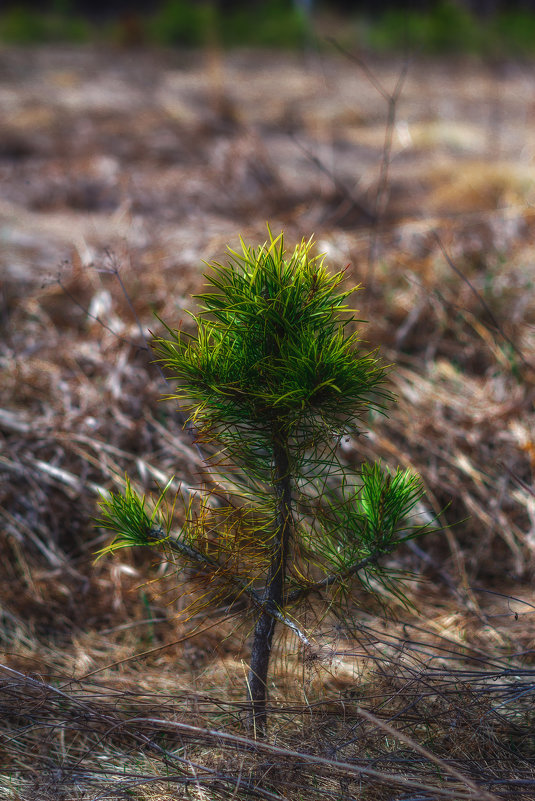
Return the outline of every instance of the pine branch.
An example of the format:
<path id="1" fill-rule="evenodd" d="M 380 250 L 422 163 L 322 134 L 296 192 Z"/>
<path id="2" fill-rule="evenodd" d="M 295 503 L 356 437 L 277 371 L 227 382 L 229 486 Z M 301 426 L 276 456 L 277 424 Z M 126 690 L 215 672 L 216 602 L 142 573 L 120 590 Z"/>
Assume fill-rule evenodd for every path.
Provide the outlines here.
<path id="1" fill-rule="evenodd" d="M 239 577 L 226 572 L 224 567 L 214 559 L 190 545 L 177 540 L 166 539 L 165 544 L 178 554 L 211 570 L 215 568 L 218 574 L 223 575 L 226 582 L 233 585 L 240 590 L 240 594 L 246 595 L 255 606 L 261 614 L 266 614 L 279 621 L 293 632 L 307 648 L 313 648 L 312 643 L 298 625 L 284 614 L 272 599 L 263 600 L 258 592 Z M 161 540 L 156 531 L 153 538 Z"/>
<path id="2" fill-rule="evenodd" d="M 346 569 L 343 573 L 331 574 L 316 582 L 305 587 L 299 588 L 290 593 L 287 600 L 287 604 L 292 604 L 302 600 L 312 593 L 320 591 L 334 585 L 339 584 L 363 570 L 367 567 L 377 564 L 380 557 L 385 555 L 384 549 L 377 549 L 376 551 Z"/>

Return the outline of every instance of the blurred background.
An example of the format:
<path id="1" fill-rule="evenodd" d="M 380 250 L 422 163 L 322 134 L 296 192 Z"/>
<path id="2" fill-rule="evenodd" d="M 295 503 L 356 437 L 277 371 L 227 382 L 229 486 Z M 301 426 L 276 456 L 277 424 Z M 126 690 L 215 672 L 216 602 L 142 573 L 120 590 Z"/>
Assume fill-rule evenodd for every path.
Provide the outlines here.
<path id="1" fill-rule="evenodd" d="M 123 488 L 126 471 L 140 492 L 149 494 L 174 476 L 173 490 L 194 493 L 204 478 L 203 463 L 183 428 L 146 343 L 164 322 L 188 330 L 207 261 L 225 261 L 227 245 L 257 245 L 284 229 L 288 247 L 313 236 L 328 265 L 364 287 L 356 297 L 365 349 L 381 348 L 398 402 L 384 416 L 369 415 L 360 436 L 344 444 L 340 459 L 357 472 L 363 459 L 416 470 L 426 483 L 425 516 L 436 516 L 443 531 L 398 551 L 389 568 L 407 574 L 406 602 L 359 586 L 350 596 L 344 620 L 328 613 L 309 629 L 328 659 L 307 660 L 296 640 L 280 635 L 271 691 L 278 742 L 437 783 L 442 794 L 427 789 L 417 798 L 469 798 L 438 767 L 359 716 L 357 705 L 386 720 L 505 800 L 532 799 L 535 780 L 533 731 L 535 524 L 535 2 L 440 0 L 436 3 L 164 0 L 155 3 L 59 0 L 30 4 L 3 1 L 0 8 L 0 658 L 1 717 L 0 792 L 6 800 L 125 798 L 127 776 L 139 784 L 135 797 L 152 801 L 171 797 L 158 777 L 170 774 L 161 750 L 141 748 L 120 722 L 146 712 L 239 732 L 250 617 L 243 626 L 223 608 L 191 621 L 185 611 L 197 585 L 144 549 L 94 561 L 110 534 L 94 527 L 100 491 Z M 352 774 L 346 783 L 289 761 L 279 775 L 251 751 L 246 757 L 197 740 L 188 752 L 201 764 L 238 777 L 218 797 L 257 798 L 266 774 L 269 799 L 314 797 L 392 801 L 392 787 Z M 146 724 L 143 735 L 169 745 L 170 734 Z M 246 775 L 254 776 L 255 788 L 241 791 Z"/>

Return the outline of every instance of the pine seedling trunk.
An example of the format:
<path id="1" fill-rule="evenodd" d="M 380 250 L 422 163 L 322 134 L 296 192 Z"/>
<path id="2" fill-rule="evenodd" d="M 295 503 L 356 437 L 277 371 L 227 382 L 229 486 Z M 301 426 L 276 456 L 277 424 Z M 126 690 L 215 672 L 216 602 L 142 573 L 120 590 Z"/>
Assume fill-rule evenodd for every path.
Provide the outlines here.
<path id="1" fill-rule="evenodd" d="M 248 694 L 251 705 L 248 721 L 248 728 L 260 736 L 265 735 L 266 725 L 267 681 L 274 633 L 277 621 L 272 613 L 272 609 L 284 609 L 286 602 L 286 573 L 292 526 L 292 487 L 288 454 L 288 443 L 280 430 L 274 430 L 273 443 L 273 460 L 274 488 L 276 496 L 276 527 L 273 539 L 268 577 L 262 599 L 266 607 L 258 615 L 254 630 L 248 679 Z"/>

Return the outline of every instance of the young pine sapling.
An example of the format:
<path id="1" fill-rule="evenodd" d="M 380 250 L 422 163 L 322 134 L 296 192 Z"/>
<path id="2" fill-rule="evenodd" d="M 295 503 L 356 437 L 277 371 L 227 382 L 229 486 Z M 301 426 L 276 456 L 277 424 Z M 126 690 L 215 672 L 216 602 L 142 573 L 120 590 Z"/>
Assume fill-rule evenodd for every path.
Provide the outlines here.
<path id="1" fill-rule="evenodd" d="M 164 511 L 166 489 L 152 506 L 127 483 L 125 492 L 101 500 L 102 524 L 117 535 L 104 552 L 135 545 L 157 547 L 171 553 L 203 587 L 203 602 L 224 598 L 228 604 L 245 599 L 254 619 L 247 689 L 250 729 L 260 737 L 266 734 L 268 673 L 276 623 L 289 627 L 309 649 L 312 644 L 294 616 L 308 598 L 330 595 L 340 604 L 355 580 L 367 583 L 372 576 L 395 590 L 397 585 L 380 561 L 403 541 L 422 533 L 425 528 L 409 524 L 409 517 L 422 495 L 421 479 L 406 469 L 392 473 L 377 464 L 363 464 L 356 475 L 343 467 L 336 451 L 342 437 L 357 433 L 360 420 L 372 410 L 381 410 L 392 395 L 384 388 L 385 370 L 374 354 L 360 351 L 355 319 L 345 302 L 355 289 L 343 289 L 344 272 L 329 274 L 321 257 L 311 255 L 312 242 L 303 241 L 288 255 L 281 235 L 255 250 L 242 244 L 242 253 L 231 251 L 229 263 L 211 265 L 207 290 L 200 295 L 195 335 L 166 327 L 167 336 L 155 339 L 155 348 L 177 386 L 175 394 L 198 438 L 212 454 L 207 463 L 209 485 L 185 503 L 184 522 L 179 532 L 172 532 L 172 511 Z"/>

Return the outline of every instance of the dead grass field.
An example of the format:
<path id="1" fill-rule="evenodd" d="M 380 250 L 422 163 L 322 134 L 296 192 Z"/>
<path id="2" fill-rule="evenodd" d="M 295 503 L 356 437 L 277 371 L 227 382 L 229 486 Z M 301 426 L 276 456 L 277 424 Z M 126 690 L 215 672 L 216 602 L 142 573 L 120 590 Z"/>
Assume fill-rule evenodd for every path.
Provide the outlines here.
<path id="1" fill-rule="evenodd" d="M 388 104 L 361 66 L 340 54 L 186 53 L 41 48 L 0 50 L 0 649 L 0 797 L 17 801 L 239 797 L 387 801 L 535 798 L 535 597 L 533 590 L 535 539 L 535 287 L 535 81 L 532 64 L 411 62 L 390 130 L 386 124 Z M 345 446 L 344 457 L 351 466 L 368 457 L 417 469 L 426 481 L 429 514 L 440 514 L 444 531 L 400 552 L 393 566 L 413 572 L 405 590 L 415 609 L 357 592 L 343 620 L 329 615 L 312 631 L 321 659 L 308 660 L 295 640 L 281 635 L 271 694 L 271 731 L 265 744 L 240 739 L 249 628 L 222 608 L 206 618 L 187 619 L 188 579 L 146 553 L 122 551 L 116 559 L 93 561 L 108 536 L 93 526 L 99 489 L 121 487 L 125 471 L 147 492 L 174 474 L 185 487 L 198 485 L 203 465 L 169 404 L 158 400 L 166 390 L 139 333 L 159 330 L 154 314 L 177 326 L 202 285 L 202 260 L 223 259 L 240 234 L 251 244 L 266 240 L 266 221 L 291 244 L 312 234 L 334 268 L 349 266 L 350 279 L 365 286 L 359 297 L 364 337 L 397 366 L 391 377 L 398 400 L 388 419 L 372 419 L 368 433 Z M 364 65 L 392 93 L 404 65 L 389 59 Z M 390 165 L 385 171 L 386 135 L 391 134 Z"/>

